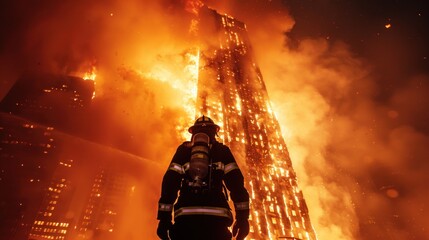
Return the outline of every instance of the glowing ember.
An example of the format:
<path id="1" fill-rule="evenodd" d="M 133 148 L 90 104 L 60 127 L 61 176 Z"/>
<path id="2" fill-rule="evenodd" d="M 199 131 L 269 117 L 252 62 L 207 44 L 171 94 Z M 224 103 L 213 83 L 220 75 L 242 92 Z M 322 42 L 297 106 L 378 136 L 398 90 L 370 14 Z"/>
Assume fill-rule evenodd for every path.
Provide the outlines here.
<path id="1" fill-rule="evenodd" d="M 389 189 L 386 191 L 386 195 L 391 198 L 397 198 L 399 196 L 399 192 L 395 189 Z"/>
<path id="2" fill-rule="evenodd" d="M 385 25 L 385 28 L 388 29 L 392 27 L 393 26 L 389 23 Z"/>

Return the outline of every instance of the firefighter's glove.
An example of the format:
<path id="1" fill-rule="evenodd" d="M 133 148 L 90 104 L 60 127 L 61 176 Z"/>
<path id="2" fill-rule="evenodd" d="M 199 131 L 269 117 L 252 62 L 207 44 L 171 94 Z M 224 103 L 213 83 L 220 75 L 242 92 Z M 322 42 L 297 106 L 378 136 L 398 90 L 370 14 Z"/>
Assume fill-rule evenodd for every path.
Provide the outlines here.
<path id="1" fill-rule="evenodd" d="M 248 235 L 249 231 L 249 223 L 247 219 L 236 219 L 238 220 L 234 223 L 232 231 L 233 236 L 236 237 L 236 240 L 243 240 Z"/>
<path id="2" fill-rule="evenodd" d="M 171 229 L 172 228 L 172 224 L 171 221 L 165 220 L 160 220 L 158 225 L 157 232 L 158 237 L 163 240 L 168 240 L 170 239 L 168 233 Z"/>

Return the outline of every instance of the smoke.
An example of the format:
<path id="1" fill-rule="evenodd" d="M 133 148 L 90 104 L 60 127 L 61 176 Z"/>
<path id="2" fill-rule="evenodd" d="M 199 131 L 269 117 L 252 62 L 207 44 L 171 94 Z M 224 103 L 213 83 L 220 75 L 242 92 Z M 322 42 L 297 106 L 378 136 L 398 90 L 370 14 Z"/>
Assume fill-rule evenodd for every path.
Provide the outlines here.
<path id="1" fill-rule="evenodd" d="M 68 74 L 78 73 L 84 67 L 90 62 L 96 61 L 100 71 L 106 73 L 105 78 L 115 73 L 118 67 L 125 66 L 141 67 L 151 63 L 157 55 L 174 52 L 183 48 L 188 26 L 186 22 L 172 10 L 167 10 L 158 2 L 148 2 L 132 1 L 125 3 L 114 1 L 93 1 L 89 3 L 84 1 L 72 1 L 60 2 L 44 1 L 36 3 L 28 3 L 24 1 L 3 2 L 2 15 L 6 21 L 2 21 L 2 40 L 1 59 L 5 62 L 10 62 L 9 66 L 15 66 L 5 72 L 12 72 L 35 71 Z"/>
<path id="2" fill-rule="evenodd" d="M 324 41 L 310 40 L 303 42 L 298 50 L 290 50 L 279 45 L 273 51 L 274 55 L 269 55 L 269 65 L 261 65 L 273 106 L 280 122 L 293 163 L 310 210 L 310 215 L 317 234 L 320 239 L 355 239 L 354 235 L 357 231 L 358 221 L 355 206 L 351 192 L 356 191 L 353 177 L 347 173 L 347 168 L 339 169 L 336 162 L 331 161 L 329 152 L 337 149 L 332 142 L 332 132 L 339 131 L 336 128 L 341 120 L 337 118 L 335 111 L 338 103 L 350 93 L 353 79 L 361 79 L 364 73 L 356 74 L 346 71 L 349 63 L 356 67 L 356 61 L 348 61 L 343 58 L 344 54 L 340 45 L 337 49 L 331 48 Z M 339 163 L 350 159 L 350 155 L 345 159 L 339 159 Z M 345 134 L 349 136 L 348 129 L 342 128 Z M 284 49 L 282 53 L 279 49 Z"/>
<path id="3" fill-rule="evenodd" d="M 309 207 L 311 219 L 319 239 L 423 239 L 429 236 L 425 226 L 428 222 L 424 218 L 428 211 L 425 201 L 429 193 L 424 186 L 429 178 L 424 174 L 429 168 L 425 160 L 429 153 L 426 147 L 429 139 L 427 125 L 428 115 L 425 108 L 429 102 L 424 93 L 428 91 L 428 75 L 408 75 L 398 82 L 396 78 L 380 76 L 376 67 L 341 42 L 329 42 L 323 38 L 289 39 L 287 34 L 294 26 L 293 18 L 279 1 L 251 1 L 245 4 L 230 2 L 216 5 L 230 15 L 235 16 L 247 24 L 251 41 L 256 54 L 256 61 L 260 66 L 276 115 L 282 126 L 282 130 L 299 180 Z M 402 67 L 395 65 L 399 61 L 389 61 L 392 72 Z M 386 85 L 391 88 L 386 94 Z"/>

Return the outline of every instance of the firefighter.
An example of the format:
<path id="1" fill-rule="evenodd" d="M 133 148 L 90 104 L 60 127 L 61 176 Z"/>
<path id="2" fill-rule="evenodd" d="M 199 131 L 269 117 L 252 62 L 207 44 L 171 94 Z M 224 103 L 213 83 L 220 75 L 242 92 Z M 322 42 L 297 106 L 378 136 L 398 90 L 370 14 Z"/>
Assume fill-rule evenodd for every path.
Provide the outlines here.
<path id="1" fill-rule="evenodd" d="M 191 141 L 185 142 L 179 146 L 163 178 L 161 196 L 159 201 L 157 218 L 159 222 L 157 230 L 157 234 L 161 239 L 184 240 L 229 240 L 234 236 L 239 240 L 244 239 L 249 232 L 249 195 L 244 186 L 244 178 L 229 148 L 216 140 L 215 136 L 220 128 L 209 117 L 203 116 L 195 121 L 194 125 L 187 130 L 192 134 Z M 229 229 L 233 222 L 233 217 L 228 202 L 228 196 L 225 186 L 230 192 L 230 196 L 234 203 L 235 213 L 235 222 L 232 229 L 232 235 Z M 174 225 L 171 223 L 174 210 Z M 179 198 L 175 201 L 180 190 Z"/>

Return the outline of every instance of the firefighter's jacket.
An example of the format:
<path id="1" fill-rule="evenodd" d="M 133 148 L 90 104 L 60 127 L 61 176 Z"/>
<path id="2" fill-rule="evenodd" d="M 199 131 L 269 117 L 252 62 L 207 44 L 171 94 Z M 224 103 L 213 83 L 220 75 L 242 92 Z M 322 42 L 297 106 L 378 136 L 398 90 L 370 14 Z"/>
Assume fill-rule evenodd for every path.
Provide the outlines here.
<path id="1" fill-rule="evenodd" d="M 198 192 L 194 192 L 191 187 L 187 184 L 189 164 L 191 153 L 191 147 L 189 142 L 185 142 L 179 146 L 163 178 L 161 196 L 158 209 L 158 220 L 164 220 L 171 221 L 173 209 L 175 221 L 182 216 L 199 215 L 209 215 L 223 217 L 231 224 L 233 219 L 223 188 L 223 181 L 230 192 L 230 196 L 233 201 L 237 219 L 248 219 L 249 213 L 249 195 L 244 186 L 244 178 L 229 148 L 221 143 L 214 141 L 210 149 L 211 169 L 211 186 L 209 191 Z M 180 195 L 176 203 L 176 199 L 180 189 Z"/>

